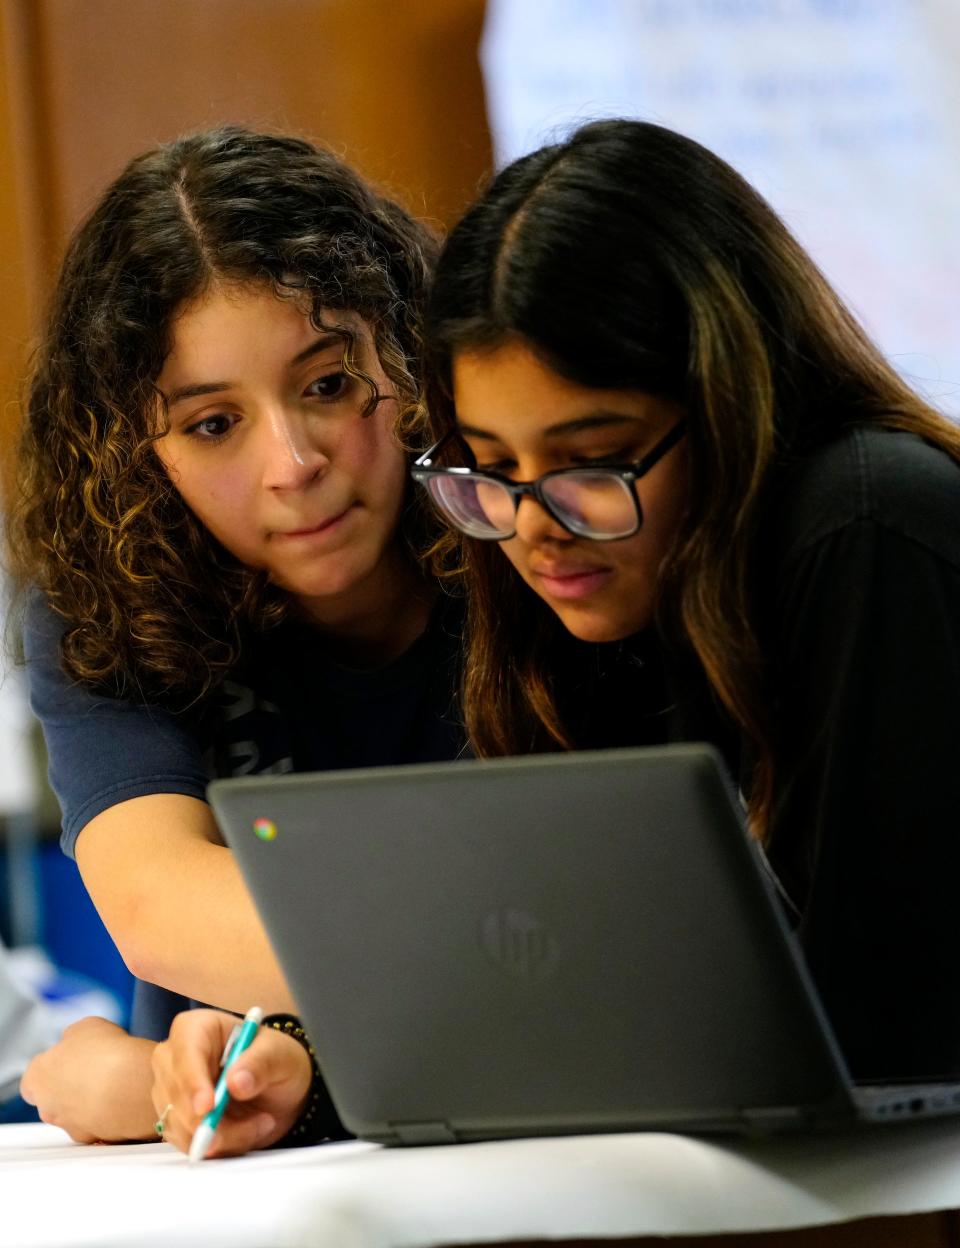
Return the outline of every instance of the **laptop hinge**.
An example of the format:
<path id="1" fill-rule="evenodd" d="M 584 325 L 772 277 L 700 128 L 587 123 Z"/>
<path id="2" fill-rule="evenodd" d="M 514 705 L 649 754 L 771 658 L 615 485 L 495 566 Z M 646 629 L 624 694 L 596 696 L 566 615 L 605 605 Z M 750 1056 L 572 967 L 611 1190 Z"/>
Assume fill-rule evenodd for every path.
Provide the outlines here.
<path id="1" fill-rule="evenodd" d="M 400 1143 L 409 1145 L 453 1143 L 457 1142 L 457 1137 L 446 1121 L 434 1121 L 394 1122 L 389 1125 Z"/>

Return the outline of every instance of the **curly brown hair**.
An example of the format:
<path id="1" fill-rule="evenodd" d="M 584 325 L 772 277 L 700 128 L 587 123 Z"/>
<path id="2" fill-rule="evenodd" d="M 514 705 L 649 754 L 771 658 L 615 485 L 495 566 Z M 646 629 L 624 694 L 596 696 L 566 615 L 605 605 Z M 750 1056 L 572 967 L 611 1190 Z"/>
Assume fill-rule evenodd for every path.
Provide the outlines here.
<path id="1" fill-rule="evenodd" d="M 185 706 L 205 696 L 240 659 L 248 633 L 278 621 L 286 609 L 286 597 L 261 574 L 242 565 L 214 540 L 181 499 L 156 456 L 158 393 L 155 383 L 171 346 L 171 325 L 178 312 L 217 281 L 268 286 L 278 297 L 302 299 L 317 328 L 333 329 L 343 337 L 345 367 L 356 375 L 350 330 L 323 322 L 330 310 L 355 312 L 369 324 L 381 364 L 397 390 L 408 434 L 417 393 L 415 370 L 421 343 L 421 311 L 436 245 L 433 235 L 395 203 L 376 192 L 336 156 L 299 138 L 264 134 L 230 126 L 180 138 L 134 159 L 102 197 L 69 244 L 34 364 L 18 453 L 17 489 L 8 520 L 8 556 L 17 590 L 36 587 L 66 623 L 61 651 L 67 673 L 85 685 L 116 695 Z M 401 525 L 411 551 L 418 556 L 430 542 L 428 513 L 412 496 Z"/>
<path id="2" fill-rule="evenodd" d="M 754 590 L 758 522 L 780 469 L 853 423 L 914 432 L 960 462 L 960 431 L 909 388 L 888 364 L 772 209 L 730 166 L 696 143 L 662 127 L 637 121 L 612 120 L 587 124 L 564 143 L 542 148 L 504 169 L 450 235 L 439 261 L 427 313 L 424 397 L 436 438 L 456 429 L 451 367 L 457 352 L 520 340 L 561 375 L 588 387 L 637 389 L 678 400 L 687 411 L 692 482 L 690 506 L 672 554 L 664 561 L 658 614 L 662 635 L 694 655 L 716 698 L 752 746 L 755 762 L 749 791 L 754 826 L 762 836 L 772 808 L 778 745 L 770 711 Z M 563 627 L 549 608 L 526 588 L 496 544 L 462 539 L 469 607 L 464 706 L 470 738 L 480 756 L 574 747 L 576 730 L 561 713 Z M 436 554 L 448 558 L 460 539 L 450 536 Z"/>

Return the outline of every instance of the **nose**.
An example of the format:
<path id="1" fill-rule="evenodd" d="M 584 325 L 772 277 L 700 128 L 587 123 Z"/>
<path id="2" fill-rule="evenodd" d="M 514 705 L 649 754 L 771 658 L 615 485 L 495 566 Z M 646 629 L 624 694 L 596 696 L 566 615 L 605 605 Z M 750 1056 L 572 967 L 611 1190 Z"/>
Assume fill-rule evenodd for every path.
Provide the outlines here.
<path id="1" fill-rule="evenodd" d="M 550 541 L 561 541 L 568 542 L 574 540 L 572 535 L 567 532 L 543 506 L 537 499 L 529 495 L 524 495 L 520 501 L 515 520 L 516 535 L 528 545 L 534 546 Z"/>
<path id="2" fill-rule="evenodd" d="M 268 489 L 285 490 L 302 488 L 316 478 L 324 474 L 329 466 L 329 457 L 318 443 L 309 417 L 301 412 L 278 408 L 267 413 L 263 426 L 262 446 L 264 483 Z"/>

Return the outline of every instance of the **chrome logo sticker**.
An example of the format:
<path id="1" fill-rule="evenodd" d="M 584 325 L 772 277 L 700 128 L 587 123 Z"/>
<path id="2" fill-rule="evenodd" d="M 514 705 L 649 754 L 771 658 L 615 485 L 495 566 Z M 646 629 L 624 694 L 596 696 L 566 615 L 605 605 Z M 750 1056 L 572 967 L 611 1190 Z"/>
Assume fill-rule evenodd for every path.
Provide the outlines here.
<path id="1" fill-rule="evenodd" d="M 267 818 L 259 818 L 253 821 L 253 830 L 256 837 L 261 840 L 266 842 L 270 842 L 276 839 L 278 832 L 276 824 L 271 820 Z"/>

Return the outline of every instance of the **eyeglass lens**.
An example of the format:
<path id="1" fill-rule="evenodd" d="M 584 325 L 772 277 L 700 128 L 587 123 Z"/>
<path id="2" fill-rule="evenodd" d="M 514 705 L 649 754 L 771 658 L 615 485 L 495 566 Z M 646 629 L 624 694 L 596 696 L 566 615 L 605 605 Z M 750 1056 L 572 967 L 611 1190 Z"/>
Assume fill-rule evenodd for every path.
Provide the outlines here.
<path id="1" fill-rule="evenodd" d="M 427 485 L 434 502 L 454 525 L 469 535 L 482 538 L 495 538 L 513 533 L 514 504 L 508 492 L 495 482 L 476 477 L 460 477 L 438 475 L 429 479 Z"/>
<path id="2" fill-rule="evenodd" d="M 623 479 L 608 472 L 584 470 L 547 478 L 541 482 L 541 492 L 554 516 L 572 531 L 580 535 L 608 540 L 629 535 L 637 529 L 638 518 L 630 487 Z M 435 502 L 455 526 L 472 536 L 489 539 L 507 538 L 515 532 L 517 506 L 510 490 L 494 480 L 478 475 L 437 476 L 430 479 L 429 488 Z"/>

